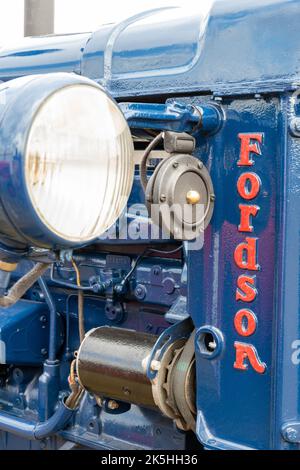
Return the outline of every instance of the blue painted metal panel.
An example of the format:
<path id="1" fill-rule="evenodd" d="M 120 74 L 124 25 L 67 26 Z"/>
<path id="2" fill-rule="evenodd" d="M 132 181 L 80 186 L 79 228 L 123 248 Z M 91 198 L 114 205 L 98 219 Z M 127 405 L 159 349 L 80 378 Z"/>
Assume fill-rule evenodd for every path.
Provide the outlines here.
<path id="1" fill-rule="evenodd" d="M 284 162 L 289 161 L 289 154 L 284 146 L 287 130 L 281 119 L 282 104 L 279 98 L 223 101 L 227 117 L 225 125 L 216 138 L 210 140 L 209 147 L 198 148 L 198 153 L 209 168 L 214 185 L 217 203 L 211 226 L 206 232 L 204 247 L 201 252 L 190 252 L 188 263 L 188 308 L 197 328 L 206 326 L 219 329 L 224 338 L 221 354 L 209 359 L 201 354 L 196 342 L 197 376 L 198 436 L 206 447 L 217 448 L 247 448 L 264 449 L 288 447 L 281 439 L 281 428 L 286 414 L 299 421 L 299 373 L 291 361 L 291 344 L 300 336 L 298 314 L 299 288 L 299 273 L 295 271 L 299 260 L 297 253 L 299 243 L 298 218 L 295 213 L 299 185 L 298 158 L 294 152 L 293 163 L 287 163 L 289 173 L 284 177 Z M 246 234 L 238 231 L 240 220 L 239 204 L 243 201 L 237 191 L 237 182 L 240 174 L 248 170 L 237 166 L 240 153 L 238 133 L 260 132 L 264 134 L 261 155 L 254 158 L 256 164 L 247 171 L 255 171 L 261 180 L 261 191 L 257 198 L 249 203 L 257 204 L 260 208 L 259 214 L 253 219 L 254 231 L 250 236 L 257 237 L 260 270 L 256 272 L 238 269 L 234 261 L 234 252 L 238 244 L 244 241 Z M 235 341 L 252 344 L 267 367 L 265 374 L 257 374 L 249 364 L 248 371 L 235 370 L 234 366 L 236 355 L 234 345 Z M 241 338 L 234 327 L 234 316 L 240 308 L 249 308 L 256 314 L 258 321 L 256 332 L 249 338 Z M 236 301 L 237 278 L 242 274 L 255 275 L 258 294 L 255 300 L 247 304 Z M 287 204 L 294 219 L 289 225 L 282 225 L 282 204 Z M 287 231 L 286 245 L 282 245 L 282 230 Z M 288 249 L 292 252 L 286 260 L 283 251 Z M 287 260 L 289 268 L 288 278 L 284 265 Z M 299 144 L 294 142 L 293 147 L 298 149 Z M 284 403 L 278 408 L 281 398 Z M 282 268 L 285 277 L 282 281 Z M 285 305 L 281 303 L 284 295 Z"/>
<path id="2" fill-rule="evenodd" d="M 26 300 L 22 300 L 12 307 L 7 309 L 0 308 L 0 364 L 35 365 L 41 365 L 46 360 L 49 343 L 49 313 L 47 307 L 42 303 L 34 303 Z"/>
<path id="3" fill-rule="evenodd" d="M 0 51 L 1 75 L 0 79 L 5 81 L 22 76 L 55 72 L 69 72 L 80 73 L 80 65 L 83 52 L 90 35 L 88 32 L 81 34 L 64 35 L 30 38 L 25 38 L 18 44 L 13 47 L 3 48 Z"/>
<path id="4" fill-rule="evenodd" d="M 218 0 L 211 3 L 211 9 L 199 4 L 196 11 L 174 8 L 152 10 L 135 16 L 116 25 L 105 25 L 93 34 L 62 36 L 24 40 L 16 49 L 3 49 L 0 53 L 0 80 L 6 80 L 22 75 L 60 71 L 80 73 L 98 81 L 116 97 L 156 94 L 183 93 L 189 91 L 239 92 L 243 90 L 264 90 L 289 88 L 300 78 L 299 62 L 298 19 L 300 8 L 299 0 L 249 0 L 241 2 L 237 0 Z"/>

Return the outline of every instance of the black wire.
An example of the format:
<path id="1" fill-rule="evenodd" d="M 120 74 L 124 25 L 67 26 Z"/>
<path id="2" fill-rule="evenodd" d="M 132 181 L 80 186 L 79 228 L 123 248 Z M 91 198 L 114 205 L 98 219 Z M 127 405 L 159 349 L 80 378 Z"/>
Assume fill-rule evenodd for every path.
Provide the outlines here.
<path id="1" fill-rule="evenodd" d="M 144 250 L 136 259 L 131 269 L 123 279 L 120 284 L 121 286 L 125 286 L 125 285 L 131 277 L 135 271 L 141 261 L 146 255 L 148 253 L 156 253 L 160 255 L 172 255 L 177 253 L 182 250 L 185 246 L 181 245 L 173 250 L 167 251 L 169 250 L 161 250 L 149 247 Z M 78 291 L 93 291 L 93 288 L 91 286 L 87 287 L 80 287 L 74 284 L 59 280 L 56 278 L 54 278 L 54 265 L 53 263 L 51 270 L 50 276 L 50 280 L 60 286 L 66 287 Z"/>
<path id="2" fill-rule="evenodd" d="M 132 268 L 127 274 L 122 281 L 121 284 L 123 286 L 126 284 L 135 271 L 141 261 L 146 255 L 148 253 L 156 253 L 162 255 L 170 255 L 175 254 L 178 252 L 183 249 L 183 245 L 181 245 L 175 249 L 170 251 L 160 250 L 152 248 L 148 248 L 141 253 L 136 259 L 134 264 Z"/>

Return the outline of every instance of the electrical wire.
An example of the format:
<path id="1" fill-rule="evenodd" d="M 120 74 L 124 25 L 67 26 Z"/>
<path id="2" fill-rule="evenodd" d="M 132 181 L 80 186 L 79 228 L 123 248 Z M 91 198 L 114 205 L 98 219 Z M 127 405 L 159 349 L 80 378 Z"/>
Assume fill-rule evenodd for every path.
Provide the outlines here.
<path id="1" fill-rule="evenodd" d="M 71 283 L 57 279 L 54 276 L 54 264 L 52 264 L 50 275 L 50 281 L 60 286 L 68 288 L 74 290 L 79 291 L 93 291 L 93 288 L 90 286 L 84 286 L 76 284 Z"/>
<path id="2" fill-rule="evenodd" d="M 140 166 L 140 179 L 142 187 L 144 191 L 145 194 L 148 183 L 147 174 L 147 162 L 150 155 L 152 151 L 163 139 L 164 134 L 162 131 L 161 133 L 157 135 L 146 149 L 141 161 Z"/>
<path id="3" fill-rule="evenodd" d="M 80 345 L 84 339 L 85 335 L 84 318 L 84 298 L 83 291 L 79 288 L 81 288 L 81 283 L 80 272 L 77 265 L 74 260 L 73 258 L 71 261 L 76 274 L 76 279 L 78 290 L 78 323 L 79 331 Z"/>
<path id="4" fill-rule="evenodd" d="M 78 382 L 77 380 L 76 371 L 76 359 L 72 361 L 70 368 L 70 372 L 68 380 L 70 389 L 71 389 L 71 393 L 66 400 L 65 404 L 68 408 L 73 409 L 77 408 L 80 401 L 83 395 L 84 391 L 84 390 Z"/>
<path id="5" fill-rule="evenodd" d="M 121 282 L 120 285 L 121 285 L 123 289 L 124 287 L 131 277 L 137 268 L 142 259 L 148 254 L 146 253 L 156 253 L 162 255 L 172 255 L 177 253 L 182 250 L 184 246 L 180 244 L 180 246 L 173 250 L 169 251 L 160 250 L 153 248 L 146 248 L 136 259 L 131 269 L 124 278 Z"/>
<path id="6" fill-rule="evenodd" d="M 156 248 L 150 248 L 146 251 L 153 253 L 156 253 L 162 255 L 171 255 L 175 254 L 183 249 L 183 245 L 180 245 L 180 246 L 173 250 L 168 251 L 155 249 Z"/>

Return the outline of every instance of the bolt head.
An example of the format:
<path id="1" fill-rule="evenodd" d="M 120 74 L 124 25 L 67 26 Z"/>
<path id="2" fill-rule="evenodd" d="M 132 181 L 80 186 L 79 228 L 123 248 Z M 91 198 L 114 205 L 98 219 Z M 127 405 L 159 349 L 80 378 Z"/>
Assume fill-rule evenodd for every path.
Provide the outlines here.
<path id="1" fill-rule="evenodd" d="M 151 363 L 151 369 L 154 371 L 159 371 L 161 366 L 161 363 L 159 361 L 155 360 L 154 359 Z"/>
<path id="2" fill-rule="evenodd" d="M 288 441 L 295 442 L 297 442 L 298 438 L 298 435 L 296 429 L 292 428 L 293 427 L 288 427 L 286 430 L 285 434 Z"/>
<path id="3" fill-rule="evenodd" d="M 296 117 L 292 119 L 290 123 L 290 131 L 293 136 L 300 137 L 300 118 Z"/>
<path id="4" fill-rule="evenodd" d="M 161 203 L 162 202 L 165 202 L 166 200 L 167 199 L 165 194 L 162 194 L 160 198 Z"/>
<path id="5" fill-rule="evenodd" d="M 144 286 L 142 285 L 138 285 L 135 290 L 135 295 L 137 298 L 141 300 L 145 298 L 146 294 L 146 290 Z"/>
<path id="6" fill-rule="evenodd" d="M 119 404 L 114 400 L 109 400 L 107 404 L 107 408 L 111 410 L 117 410 L 119 408 Z"/>

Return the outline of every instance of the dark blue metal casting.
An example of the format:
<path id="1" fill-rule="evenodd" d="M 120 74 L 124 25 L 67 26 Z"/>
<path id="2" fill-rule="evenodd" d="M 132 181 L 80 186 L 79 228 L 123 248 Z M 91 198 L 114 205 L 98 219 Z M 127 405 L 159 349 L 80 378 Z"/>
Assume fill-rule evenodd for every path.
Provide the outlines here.
<path id="1" fill-rule="evenodd" d="M 21 300 L 16 305 L 6 309 L 0 307 L 0 364 L 35 365 L 41 365 L 47 359 L 49 342 L 50 326 L 49 328 L 50 320 L 48 310 L 44 303 L 36 303 L 25 300 Z M 58 349 L 58 340 L 60 333 L 59 329 L 57 328 L 54 339 L 54 352 Z"/>

